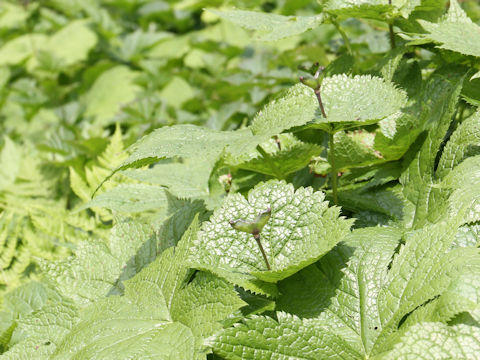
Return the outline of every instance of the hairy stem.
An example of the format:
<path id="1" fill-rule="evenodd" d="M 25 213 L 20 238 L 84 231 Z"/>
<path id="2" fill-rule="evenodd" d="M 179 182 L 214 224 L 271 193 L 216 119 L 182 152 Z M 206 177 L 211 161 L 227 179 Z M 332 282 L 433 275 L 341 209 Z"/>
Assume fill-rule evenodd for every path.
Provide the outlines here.
<path id="1" fill-rule="evenodd" d="M 350 42 L 346 34 L 336 21 L 332 21 L 333 24 L 337 30 L 340 34 L 343 40 L 349 54 L 352 55 L 353 55 L 353 53 Z"/>
<path id="2" fill-rule="evenodd" d="M 254 233 L 254 238 L 256 241 L 260 249 L 267 267 L 268 270 L 271 270 L 271 268 L 267 258 L 266 254 L 262 245 L 260 241 L 260 235 L 261 234 L 257 233 L 255 235 Z"/>
<path id="3" fill-rule="evenodd" d="M 334 204 L 336 205 L 338 204 L 337 191 L 337 171 L 335 162 L 334 145 L 334 133 L 333 131 L 329 133 L 329 155 L 331 168 L 331 172 L 332 190 Z"/>

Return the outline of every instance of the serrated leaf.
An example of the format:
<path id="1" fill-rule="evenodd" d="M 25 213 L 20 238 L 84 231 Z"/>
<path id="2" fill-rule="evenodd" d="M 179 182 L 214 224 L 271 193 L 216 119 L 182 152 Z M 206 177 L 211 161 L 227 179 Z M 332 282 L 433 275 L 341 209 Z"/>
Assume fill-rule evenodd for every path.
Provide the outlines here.
<path id="1" fill-rule="evenodd" d="M 198 222 L 196 219 L 176 247 L 165 250 L 156 260 L 130 280 L 125 283 L 125 296 L 113 296 L 100 300 L 84 310 L 80 321 L 58 347 L 53 358 L 66 358 L 77 357 L 115 359 L 127 356 L 138 358 L 181 358 L 189 359 L 198 358 L 208 352 L 208 348 L 203 344 L 203 340 L 221 328 L 220 321 L 245 304 L 238 296 L 230 284 L 210 274 L 200 273 L 191 279 L 193 271 L 183 262 L 190 245 L 198 230 Z"/>
<path id="2" fill-rule="evenodd" d="M 154 166 L 148 169 L 132 170 L 123 171 L 122 174 L 137 180 L 166 187 L 170 193 L 176 196 L 186 198 L 202 198 L 209 195 L 208 180 L 210 176 L 211 170 L 208 165 L 200 161 L 185 160 L 181 162 L 160 162 Z"/>
<path id="3" fill-rule="evenodd" d="M 359 76 L 351 77 L 343 74 L 325 78 L 322 83 L 321 92 L 322 101 L 327 115 L 326 119 L 321 116 L 318 102 L 313 90 L 302 84 L 298 84 L 290 89 L 285 96 L 269 104 L 261 111 L 257 115 L 253 121 L 251 128 L 255 135 L 273 136 L 291 128 L 308 124 L 311 127 L 318 128 L 329 131 L 364 125 L 375 123 L 397 112 L 406 102 L 406 95 L 403 91 L 398 89 L 390 82 L 385 82 L 381 77 Z"/>
<path id="4" fill-rule="evenodd" d="M 312 89 L 302 84 L 297 84 L 289 89 L 285 95 L 277 100 L 272 101 L 267 105 L 257 114 L 253 120 L 251 127 L 253 134 L 258 135 L 263 135 L 267 138 L 279 134 L 284 131 L 296 126 L 301 126 L 311 121 L 315 118 L 319 105 Z"/>
<path id="5" fill-rule="evenodd" d="M 428 131 L 419 151 L 415 154 L 408 167 L 401 176 L 401 182 L 404 186 L 404 195 L 416 206 L 414 226 L 420 226 L 425 223 L 429 210 L 430 198 L 432 195 L 432 185 L 434 182 L 435 165 L 436 157 L 452 120 L 452 116 L 455 110 L 455 106 L 458 100 L 463 80 L 465 75 L 462 70 L 454 71 L 450 69 L 441 69 L 431 75 L 420 98 L 425 104 L 422 112 L 418 115 L 423 118 L 424 128 Z M 443 75 L 448 72 L 448 76 Z"/>
<path id="6" fill-rule="evenodd" d="M 355 1 L 347 0 L 329 0 L 323 10 L 340 17 L 345 18 L 353 17 L 360 18 L 368 18 L 380 20 L 385 20 L 393 8 L 389 3 L 388 0 L 353 0 Z"/>
<path id="7" fill-rule="evenodd" d="M 480 350 L 480 329 L 474 326 L 458 325 L 451 327 L 441 323 L 436 323 L 429 322 L 417 324 L 411 327 L 402 338 L 400 342 L 395 345 L 395 349 L 382 357 L 382 359 L 390 360 L 417 359 L 476 359 Z"/>
<path id="8" fill-rule="evenodd" d="M 272 181 L 259 185 L 249 192 L 248 200 L 239 194 L 229 195 L 220 210 L 215 211 L 210 220 L 203 224 L 198 238 L 194 243 L 190 251 L 189 261 L 192 266 L 217 273 L 217 268 L 227 272 L 250 274 L 263 281 L 276 282 L 293 274 L 321 257 L 347 234 L 352 222 L 339 217 L 339 209 L 334 207 L 329 209 L 322 192 L 315 192 L 310 188 L 294 190 L 293 186 L 280 181 Z M 239 219 L 251 220 L 268 208 L 272 209 L 270 219 L 261 232 L 260 239 L 271 267 L 271 271 L 266 270 L 266 265 L 259 248 L 251 235 L 231 228 L 230 222 Z"/>
<path id="9" fill-rule="evenodd" d="M 471 20 L 460 6 L 456 0 L 450 0 L 450 7 L 446 16 L 439 22 L 435 24 L 424 20 L 418 20 L 422 27 L 428 31 L 428 34 L 423 36 L 423 38 L 441 44 L 437 47 L 458 52 L 466 55 L 470 55 L 480 57 L 480 45 L 477 40 L 480 36 L 480 27 Z"/>
<path id="10" fill-rule="evenodd" d="M 288 175 L 301 169 L 308 165 L 312 157 L 321 153 L 322 147 L 312 144 L 302 142 L 290 134 L 281 134 L 275 139 L 271 139 L 264 143 L 260 144 L 262 151 L 257 150 L 250 154 L 246 155 L 247 160 L 242 161 L 242 158 L 227 158 L 226 162 L 230 165 L 243 169 L 257 172 L 283 179 Z"/>
<path id="11" fill-rule="evenodd" d="M 334 136 L 334 151 L 328 153 L 329 157 L 334 157 L 336 166 L 339 172 L 343 172 L 351 168 L 367 166 L 383 162 L 385 161 L 382 154 L 374 149 L 374 142 L 377 134 L 361 130 L 358 131 L 350 132 L 337 132 Z"/>
<path id="12" fill-rule="evenodd" d="M 213 167 L 214 163 L 227 146 L 232 147 L 238 142 L 242 145 L 242 140 L 249 140 L 252 136 L 250 130 L 233 132 L 222 132 L 191 125 L 177 125 L 170 127 L 163 127 L 144 137 L 134 144 L 132 153 L 129 157 L 117 170 L 123 170 L 134 167 L 138 164 L 150 164 L 163 159 L 173 158 L 192 159 L 203 161 L 205 165 Z"/>
<path id="13" fill-rule="evenodd" d="M 144 266 L 153 260 L 156 255 L 156 240 L 150 227 L 133 221 L 125 221 L 117 224 L 112 230 L 108 243 L 92 240 L 88 243 L 80 244 L 75 252 L 76 256 L 46 266 L 46 273 L 55 283 L 59 291 L 66 297 L 70 297 L 78 304 L 84 306 L 110 293 L 114 294 L 122 293 L 123 286 L 118 280 L 124 280 L 131 277 Z M 143 258 L 135 258 L 136 252 L 143 248 Z"/>
<path id="14" fill-rule="evenodd" d="M 460 163 L 467 158 L 480 154 L 480 111 L 477 111 L 476 113 L 461 123 L 450 138 L 443 151 L 437 167 L 436 176 L 442 178 Z"/>
<path id="15" fill-rule="evenodd" d="M 406 104 L 406 95 L 404 91 L 396 88 L 393 83 L 387 82 L 383 79 L 378 77 L 364 76 L 358 76 L 351 77 L 344 74 L 330 77 L 323 80 L 321 90 L 321 94 L 327 118 L 322 117 L 317 115 L 315 121 L 310 124 L 311 127 L 323 129 L 327 131 L 336 131 L 347 128 L 375 123 L 393 114 Z"/>
<path id="16" fill-rule="evenodd" d="M 194 338 L 189 328 L 177 322 L 172 323 L 156 317 L 156 314 L 151 312 L 153 308 L 145 308 L 140 304 L 130 301 L 126 298 L 108 298 L 87 309 L 84 314 L 84 320 L 77 325 L 72 330 L 58 346 L 51 359 L 91 358 L 111 359 L 128 358 L 183 359 L 187 360 L 193 359 Z"/>
<path id="17" fill-rule="evenodd" d="M 299 34 L 316 27 L 322 23 L 324 16 L 321 14 L 314 16 L 286 16 L 252 11 L 236 10 L 221 11 L 212 9 L 206 9 L 210 12 L 226 20 L 228 20 L 244 28 L 251 30 L 255 30 L 255 38 L 266 41 L 273 41 Z"/>
<path id="18" fill-rule="evenodd" d="M 323 257 L 317 263 L 278 283 L 281 295 L 277 300 L 277 321 L 267 316 L 261 317 L 255 316 L 222 331 L 211 340 L 215 352 L 227 358 L 239 358 L 246 353 L 268 354 L 272 359 L 281 359 L 286 356 L 310 359 L 324 358 L 339 359 L 380 358 L 396 344 L 409 328 L 397 330 L 402 319 L 420 306 L 440 295 L 449 296 L 450 291 L 461 284 L 468 288 L 464 275 L 466 271 L 477 276 L 480 269 L 480 254 L 477 249 L 468 248 L 450 250 L 456 228 L 454 224 L 443 224 L 442 226 L 430 227 L 405 236 L 405 244 L 399 248 L 402 231 L 389 228 L 367 228 L 354 231 L 332 251 Z M 444 313 L 440 321 L 448 321 L 452 314 Z"/>

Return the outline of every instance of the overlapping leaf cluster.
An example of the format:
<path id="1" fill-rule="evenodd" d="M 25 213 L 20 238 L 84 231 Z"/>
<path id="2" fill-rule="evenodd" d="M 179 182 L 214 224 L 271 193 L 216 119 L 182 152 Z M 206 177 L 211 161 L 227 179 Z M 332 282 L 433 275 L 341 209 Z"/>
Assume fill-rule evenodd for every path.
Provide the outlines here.
<path id="1" fill-rule="evenodd" d="M 188 359 L 222 358 L 227 359 L 477 359 L 480 352 L 480 133 L 477 46 L 473 37 L 458 36 L 462 28 L 475 34 L 480 13 L 473 2 L 461 5 L 453 0 L 446 9 L 444 1 L 327 0 L 309 8 L 306 3 L 262 6 L 274 13 L 245 10 L 227 10 L 216 1 L 144 2 L 131 0 L 117 8 L 135 15 L 120 18 L 141 23 L 176 13 L 176 33 L 188 25 L 181 11 L 193 14 L 202 6 L 211 7 L 202 18 L 220 17 L 224 42 L 239 31 L 230 21 L 251 31 L 262 40 L 294 39 L 299 54 L 320 49 L 301 43 L 309 38 L 308 30 L 332 40 L 327 49 L 337 54 L 324 69 L 307 62 L 300 81 L 253 115 L 253 110 L 264 98 L 252 84 L 241 80 L 245 68 L 268 88 L 269 78 L 256 61 L 243 63 L 235 74 L 225 74 L 230 92 L 251 96 L 250 101 L 238 100 L 242 110 L 229 110 L 213 97 L 203 109 L 191 95 L 194 79 L 181 71 L 153 91 L 167 106 L 151 118 L 169 119 L 168 125 L 152 131 L 142 129 L 138 104 L 147 99 L 151 84 L 143 78 L 181 57 L 186 66 L 215 69 L 221 62 L 208 41 L 199 40 L 208 28 L 181 37 L 146 29 L 123 37 L 123 46 L 111 41 L 111 56 L 126 63 L 112 67 L 96 64 L 90 74 L 99 73 L 83 100 L 87 106 L 75 122 L 85 133 L 90 120 L 93 130 L 118 121 L 130 136 L 144 135 L 125 152 L 119 125 L 106 148 L 91 138 L 83 146 L 104 151 L 82 167 L 65 153 L 56 171 L 69 167 L 70 188 L 81 201 L 59 221 L 72 250 L 52 259 L 47 256 L 35 258 L 41 276 L 5 294 L 0 317 L 0 359 L 119 359 L 123 358 Z M 94 48 L 120 25 L 94 1 L 75 4 L 70 10 L 55 1 L 65 14 L 78 9 L 89 14 L 90 20 L 74 21 L 54 34 L 29 34 L 39 51 L 20 60 L 11 57 L 9 71 L 21 61 L 25 71 L 46 77 L 50 69 L 71 69 L 103 48 Z M 13 140 L 6 138 L 1 157 L 0 197 L 8 260 L 17 246 L 47 230 L 29 202 L 33 198 L 43 204 L 51 200 L 58 183 L 44 187 L 51 192 L 41 192 L 24 173 L 32 170 L 48 185 L 48 166 L 25 166 Z M 56 49 L 55 44 L 72 29 L 83 39 L 79 48 Z M 112 90 L 114 102 L 107 91 L 119 76 L 132 85 Z M 134 92 L 138 100 L 119 111 L 117 99 L 126 99 Z M 25 49 L 20 35 L 17 45 L 5 44 L 0 50 Z M 91 222 L 91 228 L 71 224 L 73 218 Z M 236 52 L 230 47 L 221 54 L 234 62 Z M 45 18 L 45 9 L 26 4 L 25 11 L 38 11 Z M 13 206 L 12 196 L 24 196 L 22 206 Z M 237 111 L 250 117 L 251 121 L 238 122 Z M 12 18 L 22 22 L 32 16 L 28 13 Z M 220 96 L 222 85 L 217 85 L 211 93 Z M 20 129 L 6 125 L 12 137 Z M 25 229 L 38 229 L 28 238 Z M 234 43 L 237 51 L 247 43 Z M 11 225 L 19 218 L 26 224 Z M 337 30 L 336 38 L 325 34 Z"/>

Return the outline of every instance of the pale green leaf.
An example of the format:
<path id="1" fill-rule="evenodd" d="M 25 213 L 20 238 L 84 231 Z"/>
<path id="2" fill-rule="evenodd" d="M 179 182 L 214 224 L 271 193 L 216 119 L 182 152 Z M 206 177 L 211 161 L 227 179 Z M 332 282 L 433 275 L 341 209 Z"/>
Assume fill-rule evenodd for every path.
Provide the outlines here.
<path id="1" fill-rule="evenodd" d="M 210 220 L 203 224 L 198 238 L 191 247 L 189 260 L 192 266 L 217 273 L 221 271 L 250 274 L 263 281 L 276 282 L 289 276 L 320 258 L 347 234 L 352 222 L 339 217 L 339 209 L 335 207 L 329 208 L 322 192 L 315 192 L 310 188 L 294 190 L 293 186 L 280 181 L 271 181 L 257 186 L 248 193 L 248 200 L 239 194 L 234 194 L 227 197 L 221 209 L 215 211 Z M 267 268 L 259 248 L 252 235 L 235 229 L 229 223 L 238 219 L 250 221 L 270 207 L 271 217 L 259 235 L 271 268 L 270 272 Z"/>
<path id="2" fill-rule="evenodd" d="M 38 50 L 47 52 L 59 60 L 62 67 L 66 67 L 71 66 L 79 62 L 87 59 L 89 53 L 97 43 L 97 35 L 90 27 L 90 22 L 83 20 L 77 20 L 71 22 L 60 30 L 47 39 L 49 40 Z"/>
<path id="3" fill-rule="evenodd" d="M 82 311 L 81 320 L 64 339 L 57 349 L 53 358 L 92 358 L 113 359 L 129 357 L 140 358 L 169 358 L 192 359 L 208 353 L 208 348 L 204 344 L 204 338 L 210 336 L 221 328 L 220 322 L 245 304 L 238 296 L 231 284 L 208 273 L 196 273 L 192 279 L 193 272 L 184 262 L 188 250 L 198 230 L 198 223 L 196 219 L 190 229 L 186 232 L 176 248 L 168 248 L 153 262 L 134 277 L 125 283 L 125 296 L 112 296 L 98 301 Z"/>
<path id="4" fill-rule="evenodd" d="M 360 167 L 372 165 L 383 162 L 385 161 L 382 154 L 374 149 L 375 134 L 362 130 L 351 132 L 337 132 L 334 136 L 334 152 L 329 151 L 330 163 L 333 156 L 335 160 L 335 165 L 339 172 L 342 172 L 355 167 Z"/>
<path id="5" fill-rule="evenodd" d="M 365 75 L 351 77 L 344 74 L 330 77 L 323 80 L 321 90 L 321 94 L 327 118 L 323 118 L 318 112 L 315 120 L 310 126 L 323 129 L 327 131 L 337 131 L 346 128 L 370 124 L 375 123 L 395 113 L 406 104 L 407 99 L 406 94 L 403 90 L 397 89 L 393 83 L 387 82 L 382 78 Z"/>
<path id="6" fill-rule="evenodd" d="M 83 312 L 82 319 L 71 331 L 58 346 L 51 359 L 125 359 L 129 358 L 142 359 L 193 359 L 193 352 L 194 338 L 189 328 L 177 322 L 172 323 L 166 321 L 156 314 L 154 305 L 147 308 L 141 303 L 137 303 L 125 297 L 110 297 L 91 306 Z"/>
<path id="7" fill-rule="evenodd" d="M 9 41 L 3 45 L 0 49 L 0 65 L 14 65 L 22 62 L 35 54 L 35 49 L 44 45 L 48 38 L 48 37 L 42 34 L 26 34 L 17 37 Z"/>
<path id="8" fill-rule="evenodd" d="M 167 104 L 168 104 L 174 107 L 180 107 L 182 104 L 191 99 L 194 98 L 195 94 L 192 88 L 183 78 L 179 77 L 174 77 L 162 90 L 159 94 L 161 98 L 166 100 Z"/>
<path id="9" fill-rule="evenodd" d="M 100 75 L 85 96 L 83 100 L 86 106 L 85 116 L 91 116 L 96 118 L 98 122 L 104 124 L 110 120 L 120 111 L 121 107 L 134 100 L 141 88 L 134 83 L 137 73 L 124 66 L 116 66 L 106 71 Z"/>
<path id="10" fill-rule="evenodd" d="M 121 185 L 103 193 L 95 197 L 94 199 L 78 208 L 77 211 L 92 207 L 102 207 L 121 212 L 142 212 L 152 210 L 165 211 L 167 204 L 167 193 L 165 189 L 158 186 L 143 184 L 131 184 L 127 185 Z"/>
<path id="11" fill-rule="evenodd" d="M 271 136 L 276 135 L 295 126 L 301 126 L 314 120 L 317 111 L 319 111 L 319 105 L 312 89 L 302 84 L 298 84 L 289 89 L 285 95 L 277 100 L 272 101 L 267 105 L 257 114 L 253 120 L 251 127 L 252 132 L 256 135 L 263 135 L 267 138 Z"/>
<path id="12" fill-rule="evenodd" d="M 464 54 L 480 57 L 480 44 L 478 40 L 480 37 L 480 26 L 474 23 L 467 15 L 456 0 L 451 0 L 449 10 L 446 16 L 439 22 L 435 24 L 424 20 L 417 20 L 428 32 L 423 38 L 440 44 L 439 48 L 450 50 Z"/>
<path id="13" fill-rule="evenodd" d="M 125 221 L 117 224 L 112 230 L 108 243 L 92 240 L 88 243 L 80 244 L 75 251 L 75 256 L 46 265 L 46 273 L 55 283 L 59 291 L 66 297 L 70 297 L 78 304 L 83 306 L 105 296 L 110 293 L 122 293 L 123 285 L 117 280 L 130 278 L 144 266 L 154 259 L 156 255 L 156 238 L 152 235 L 153 230 L 147 226 L 131 221 Z M 135 254 L 142 248 L 142 258 L 136 258 Z"/>
<path id="14" fill-rule="evenodd" d="M 412 326 L 395 346 L 393 350 L 380 359 L 393 360 L 422 359 L 426 360 L 447 359 L 477 359 L 480 352 L 480 328 L 474 326 L 458 325 L 450 327 L 441 323 L 426 322 L 428 323 L 420 323 Z"/>
<path id="15" fill-rule="evenodd" d="M 0 190 L 3 190 L 12 185 L 15 181 L 19 173 L 20 169 L 22 154 L 22 150 L 9 138 L 6 135 L 4 138 L 4 145 L 2 150 L 0 154 Z"/>
<path id="16" fill-rule="evenodd" d="M 136 170 L 126 170 L 121 173 L 136 180 L 166 187 L 170 193 L 176 196 L 186 198 L 201 198 L 209 195 L 208 181 L 212 169 L 205 163 L 201 161 L 187 160 L 180 162 L 160 162 L 151 168 Z"/>
<path id="17" fill-rule="evenodd" d="M 275 319 L 264 316 L 253 316 L 241 324 L 237 324 L 232 328 L 225 330 L 209 342 L 214 348 L 215 353 L 232 360 L 254 359 L 307 359 L 311 360 L 320 359 L 344 359 L 349 360 L 359 359 L 362 354 L 347 346 L 344 339 L 335 334 L 330 326 L 318 326 L 315 322 L 282 312 L 278 312 Z"/>
<path id="18" fill-rule="evenodd" d="M 222 18 L 230 21 L 244 28 L 251 30 L 255 30 L 255 37 L 261 40 L 272 41 L 299 34 L 316 27 L 322 23 L 324 16 L 321 14 L 314 16 L 286 16 L 275 14 L 250 11 L 240 10 L 234 10 L 222 11 L 211 9 L 207 10 Z"/>
<path id="19" fill-rule="evenodd" d="M 443 224 L 442 226 L 430 227 L 405 236 L 405 244 L 400 246 L 401 231 L 387 228 L 369 228 L 356 230 L 344 239 L 337 247 L 314 264 L 278 284 L 281 295 L 277 300 L 277 309 L 292 313 L 276 312 L 276 319 L 255 316 L 222 331 L 211 340 L 215 352 L 227 358 L 241 359 L 242 354 L 261 354 L 273 359 L 281 359 L 288 357 L 311 359 L 323 358 L 340 359 L 380 358 L 399 341 L 405 329 L 397 330 L 401 321 L 417 308 L 440 295 L 450 296 L 452 290 L 461 288 L 466 297 L 473 288 L 463 275 L 468 270 L 474 277 L 480 270 L 480 255 L 475 248 L 449 250 L 455 231 L 454 224 Z M 469 309 L 476 301 L 472 298 L 469 305 L 458 303 L 456 309 Z M 441 315 L 442 321 L 448 321 L 449 314 Z"/>

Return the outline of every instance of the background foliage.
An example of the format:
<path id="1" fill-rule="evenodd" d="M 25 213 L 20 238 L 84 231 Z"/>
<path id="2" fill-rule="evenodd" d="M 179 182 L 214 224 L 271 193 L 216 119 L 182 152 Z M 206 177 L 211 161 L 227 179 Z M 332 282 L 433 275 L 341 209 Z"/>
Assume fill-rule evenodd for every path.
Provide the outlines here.
<path id="1" fill-rule="evenodd" d="M 480 352 L 479 313 L 479 156 L 480 52 L 480 6 L 476 0 L 347 1 L 181 0 L 73 0 L 11 1 L 0 2 L 0 243 L 0 359 L 61 358 L 280 358 L 288 356 L 310 358 L 419 358 L 432 348 L 432 358 L 476 358 Z M 251 234 L 237 231 L 228 224 L 235 219 L 250 221 L 267 208 L 273 213 L 260 234 L 273 269 L 268 271 Z M 297 80 L 316 88 L 308 69 L 317 62 L 324 66 L 321 91 L 327 117 L 322 116 L 314 91 Z"/>

